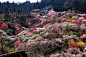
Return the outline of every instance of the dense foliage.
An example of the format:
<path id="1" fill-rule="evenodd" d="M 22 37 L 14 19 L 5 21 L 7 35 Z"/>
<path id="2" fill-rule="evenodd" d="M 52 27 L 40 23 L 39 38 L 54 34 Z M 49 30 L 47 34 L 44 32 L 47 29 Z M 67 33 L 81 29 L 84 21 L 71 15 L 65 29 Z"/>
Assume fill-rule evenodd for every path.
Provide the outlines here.
<path id="1" fill-rule="evenodd" d="M 46 6 L 52 5 L 53 9 L 56 11 L 62 11 L 66 10 L 64 6 L 64 2 L 67 0 L 42 0 L 39 4 L 38 2 L 34 4 L 34 8 L 40 8 L 40 9 Z"/>
<path id="2" fill-rule="evenodd" d="M 7 19 L 5 18 L 10 19 L 11 17 L 11 15 L 9 13 L 9 9 L 10 8 L 6 7 L 4 9 L 4 18 Z"/>
<path id="3" fill-rule="evenodd" d="M 49 57 L 68 57 L 66 56 L 71 57 L 75 56 L 78 57 L 82 57 L 82 56 L 86 57 L 86 43 L 85 45 L 86 41 L 86 14 L 81 14 L 81 12 L 78 13 L 74 12 L 74 10 L 78 10 L 78 7 L 76 7 L 77 4 L 79 3 L 76 4 L 74 0 L 73 5 L 75 5 L 74 7 L 72 8 L 70 2 L 69 4 L 70 0 L 66 0 L 69 2 L 62 1 L 64 0 L 59 1 L 61 0 L 51 0 L 50 1 L 54 2 L 52 3 L 47 0 L 42 0 L 41 2 L 41 3 L 39 3 L 33 4 L 36 6 L 36 4 L 39 5 L 41 4 L 43 2 L 47 1 L 45 5 L 43 7 L 47 5 L 50 5 L 50 3 L 53 7 L 54 8 L 48 11 L 47 9 L 47 12 L 49 12 L 44 15 L 46 16 L 41 16 L 39 11 L 38 13 L 31 12 L 31 15 L 27 15 L 23 14 L 20 8 L 21 8 L 21 7 L 17 9 L 17 15 L 15 16 L 11 16 L 9 19 L 9 16 L 6 17 L 2 16 L 0 18 L 0 54 L 9 53 L 17 51 L 24 50 L 27 52 L 28 56 L 31 55 L 30 57 L 32 56 L 33 57 L 37 57 L 35 56 L 39 57 L 41 56 L 46 57 L 44 56 Z M 4 15 L 8 15 L 11 14 L 8 12 L 10 12 L 8 7 L 7 6 L 4 10 Z M 73 9 L 73 11 L 72 11 L 70 10 L 66 11 L 62 11 L 66 9 L 65 8 L 69 9 Z M 65 7 L 64 9 L 64 5 L 63 3 L 65 2 Z M 79 2 L 79 0 L 76 1 L 76 2 Z M 38 7 L 40 6 L 37 6 L 37 8 Z M 20 5 L 22 5 L 21 3 Z M 46 6 L 45 8 L 47 8 Z M 71 1 L 72 3 L 72 0 Z"/>
<path id="4" fill-rule="evenodd" d="M 52 5 L 54 10 L 57 11 L 65 11 L 66 10 L 64 6 L 64 4 L 65 0 L 54 0 Z"/>
<path id="5" fill-rule="evenodd" d="M 72 8 L 75 8 L 75 10 L 78 10 L 82 12 L 86 12 L 85 8 L 86 10 L 86 0 L 81 1 L 83 0 L 66 0 L 65 5 L 65 7 L 72 10 Z"/>
<path id="6" fill-rule="evenodd" d="M 8 1 L 3 3 L 0 2 L 0 14 L 1 14 L 5 13 L 3 11 L 5 7 L 8 7 L 10 12 L 10 13 L 14 13 L 15 12 L 16 13 L 18 6 L 21 10 L 21 11 L 28 14 L 31 10 L 32 8 L 32 4 L 30 2 L 26 3 L 18 4 L 13 2 L 11 3 Z"/>

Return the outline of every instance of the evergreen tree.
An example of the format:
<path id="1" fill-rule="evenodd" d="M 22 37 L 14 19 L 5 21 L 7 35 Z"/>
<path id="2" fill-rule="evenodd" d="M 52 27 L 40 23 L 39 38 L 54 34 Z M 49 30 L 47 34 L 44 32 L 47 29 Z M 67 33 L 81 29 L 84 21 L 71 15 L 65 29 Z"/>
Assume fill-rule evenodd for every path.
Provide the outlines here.
<path id="1" fill-rule="evenodd" d="M 65 9 L 64 4 L 65 0 L 54 0 L 52 5 L 54 10 L 57 11 L 64 11 Z"/>
<path id="2" fill-rule="evenodd" d="M 19 18 L 19 16 L 22 12 L 20 8 L 18 6 L 16 13 L 18 16 Z"/>
<path id="3" fill-rule="evenodd" d="M 4 9 L 4 14 L 9 14 L 9 9 L 10 8 L 6 7 Z"/>
<path id="4" fill-rule="evenodd" d="M 4 16 L 2 16 L 6 19 L 12 18 L 11 17 L 11 15 L 9 13 L 9 9 L 10 8 L 6 7 L 4 9 Z"/>

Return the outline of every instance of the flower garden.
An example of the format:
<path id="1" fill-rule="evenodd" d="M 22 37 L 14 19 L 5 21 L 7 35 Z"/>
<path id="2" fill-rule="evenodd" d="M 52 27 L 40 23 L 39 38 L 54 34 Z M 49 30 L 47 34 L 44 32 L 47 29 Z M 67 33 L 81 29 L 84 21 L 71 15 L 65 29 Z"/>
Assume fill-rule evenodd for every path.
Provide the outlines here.
<path id="1" fill-rule="evenodd" d="M 24 19 L 21 23 L 19 19 L 17 19 L 14 23 L 10 22 L 2 22 L 0 25 L 0 50 L 1 48 L 0 53 L 1 54 L 5 53 L 9 53 L 16 52 L 21 50 L 25 50 L 28 56 L 31 57 L 30 55 L 33 55 L 31 56 L 34 57 L 75 57 L 73 56 L 79 57 L 86 56 L 86 44 L 85 46 L 86 42 L 86 14 L 73 13 L 72 11 L 57 12 L 53 11 L 49 11 L 47 15 L 45 16 L 47 17 L 41 17 L 36 15 L 32 15 L 37 18 L 36 19 L 27 17 L 25 23 L 24 21 L 23 23 Z M 2 17 L 0 20 L 3 21 Z M 26 28 L 24 27 L 22 26 L 26 26 Z M 32 54 L 31 53 L 32 51 Z"/>

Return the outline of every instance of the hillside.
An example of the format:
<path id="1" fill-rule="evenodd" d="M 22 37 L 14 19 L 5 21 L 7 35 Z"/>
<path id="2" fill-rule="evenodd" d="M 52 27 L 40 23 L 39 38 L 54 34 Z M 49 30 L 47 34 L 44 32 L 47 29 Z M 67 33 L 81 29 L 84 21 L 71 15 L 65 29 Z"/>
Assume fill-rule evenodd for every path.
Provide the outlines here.
<path id="1" fill-rule="evenodd" d="M 34 3 L 32 4 L 27 1 L 24 3 L 18 5 L 14 3 L 2 3 L 0 4 L 2 9 L 0 9 L 1 13 L 0 18 L 0 56 L 5 57 L 5 56 L 10 57 L 29 57 L 86 57 L 86 14 L 84 10 L 85 8 L 85 2 L 81 3 L 82 4 L 78 5 L 78 3 L 82 2 L 81 0 L 76 0 L 78 1 L 73 0 L 43 0 L 39 3 Z M 16 11 L 12 11 L 11 9 L 13 9 L 14 10 L 13 5 L 16 7 Z M 83 6 L 82 5 L 83 3 L 84 7 L 83 5 L 84 8 L 81 7 L 81 10 L 79 6 Z M 77 2 L 78 2 L 77 5 L 76 2 Z M 44 2 L 46 1 L 46 3 Z"/>
<path id="2" fill-rule="evenodd" d="M 2 41 L 3 41 L 5 42 L 1 42 L 1 44 L 3 47 L 5 46 L 6 48 L 5 50 L 5 48 L 0 48 L 4 50 L 0 52 L 4 53 L 2 52 L 4 51 L 5 53 L 8 52 L 6 53 L 10 52 L 24 50 L 26 51 L 28 56 L 32 55 L 30 54 L 31 52 L 34 54 L 31 56 L 35 56 L 39 57 L 41 56 L 46 57 L 46 56 L 50 57 L 61 56 L 65 57 L 63 56 L 67 57 L 66 56 L 72 57 L 70 56 L 85 56 L 85 42 L 86 38 L 85 40 L 86 32 L 86 17 L 85 19 L 86 14 L 75 13 L 72 11 L 65 11 L 61 12 L 49 11 L 47 15 L 46 13 L 46 17 L 43 17 L 39 15 L 37 15 L 38 13 L 36 15 L 38 16 L 32 15 L 37 19 L 33 20 L 35 19 L 30 19 L 27 21 L 25 22 L 28 22 L 30 27 L 31 28 L 22 28 L 25 30 L 19 31 L 21 29 L 17 28 L 20 26 L 18 24 L 13 23 L 13 25 L 17 25 L 19 26 L 15 26 L 17 32 L 18 30 L 18 33 L 17 34 L 12 36 L 8 36 L 8 35 L 2 33 L 7 33 L 5 32 L 1 33 L 1 35 L 2 35 L 0 39 L 2 39 Z M 7 23 L 4 23 L 3 23 L 0 28 L 3 30 L 7 29 L 9 25 L 7 24 L 9 24 L 8 22 L 5 26 L 3 25 Z M 10 41 L 9 43 L 7 42 L 9 41 L 4 39 L 9 39 Z M 30 24 L 32 24 L 34 22 L 36 23 L 34 24 L 31 26 Z M 10 44 L 10 47 L 9 45 L 7 46 L 5 45 L 9 44 Z M 5 43 L 3 46 L 2 43 Z M 32 52 L 33 50 L 34 52 Z M 13 49 L 14 48 L 16 49 Z"/>

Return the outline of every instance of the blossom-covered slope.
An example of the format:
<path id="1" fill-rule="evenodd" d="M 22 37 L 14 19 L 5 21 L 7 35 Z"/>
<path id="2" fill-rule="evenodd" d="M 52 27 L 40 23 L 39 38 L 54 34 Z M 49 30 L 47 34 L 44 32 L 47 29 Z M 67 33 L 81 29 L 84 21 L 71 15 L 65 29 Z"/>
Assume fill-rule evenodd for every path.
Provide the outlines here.
<path id="1" fill-rule="evenodd" d="M 18 35 L 12 36 L 10 38 L 11 40 L 13 36 L 14 38 L 13 40 L 17 39 L 15 43 L 14 42 L 15 48 L 16 51 L 21 50 L 25 50 L 28 54 L 29 57 L 29 53 L 32 52 L 33 52 L 33 55 L 35 52 L 35 56 L 41 55 L 42 56 L 47 57 L 45 56 L 50 57 L 70 57 L 77 56 L 75 57 L 82 56 L 86 56 L 86 44 L 85 46 L 86 40 L 86 17 L 85 19 L 86 14 L 72 13 L 72 11 L 68 11 L 60 12 L 51 11 L 45 16 L 47 17 L 42 17 L 42 19 L 39 15 L 37 18 L 39 18 L 35 20 L 38 21 L 42 21 L 37 23 L 36 23 L 31 26 L 31 28 L 24 28 L 24 30 L 17 34 Z M 29 21 L 28 21 L 29 23 L 31 22 Z"/>

